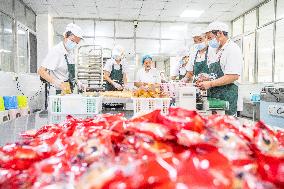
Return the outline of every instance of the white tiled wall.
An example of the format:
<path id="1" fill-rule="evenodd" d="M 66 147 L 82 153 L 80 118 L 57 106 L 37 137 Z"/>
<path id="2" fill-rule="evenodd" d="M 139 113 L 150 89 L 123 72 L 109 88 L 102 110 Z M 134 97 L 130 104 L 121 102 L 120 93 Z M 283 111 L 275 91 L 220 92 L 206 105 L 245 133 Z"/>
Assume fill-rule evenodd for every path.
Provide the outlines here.
<path id="1" fill-rule="evenodd" d="M 45 57 L 48 52 L 48 51 L 53 45 L 53 33 L 52 18 L 47 14 L 38 14 L 37 17 L 37 54 L 38 60 L 37 58 L 38 64 L 38 68 Z"/>

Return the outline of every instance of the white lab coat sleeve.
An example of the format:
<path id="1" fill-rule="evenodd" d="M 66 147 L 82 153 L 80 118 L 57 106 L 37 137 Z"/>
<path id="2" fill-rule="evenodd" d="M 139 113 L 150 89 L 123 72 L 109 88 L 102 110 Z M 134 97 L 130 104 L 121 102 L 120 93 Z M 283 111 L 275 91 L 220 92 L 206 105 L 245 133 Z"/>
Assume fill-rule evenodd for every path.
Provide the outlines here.
<path id="1" fill-rule="evenodd" d="M 226 54 L 225 60 L 223 61 L 226 61 L 224 65 L 224 71 L 223 69 L 224 74 L 237 74 L 241 76 L 243 63 L 243 57 L 241 51 L 241 49 L 236 45 L 238 44 L 233 43 L 230 47 L 230 48 Z"/>
<path id="2" fill-rule="evenodd" d="M 191 49 L 190 54 L 190 60 L 188 64 L 186 66 L 186 70 L 192 72 L 193 71 L 194 63 L 196 57 L 197 51 L 195 49 Z"/>
<path id="3" fill-rule="evenodd" d="M 186 71 L 190 72 L 194 71 L 193 70 L 194 61 L 193 64 L 191 61 L 186 65 L 185 69 L 186 67 Z"/>
<path id="4" fill-rule="evenodd" d="M 113 63 L 111 59 L 107 60 L 107 61 L 104 66 L 103 70 L 108 72 L 111 73 L 112 69 L 112 67 Z"/>
<path id="5" fill-rule="evenodd" d="M 141 70 L 138 70 L 136 74 L 135 82 L 141 82 Z"/>
<path id="6" fill-rule="evenodd" d="M 179 63 L 177 63 L 173 65 L 170 70 L 171 73 L 169 74 L 172 76 L 178 76 L 179 74 Z"/>
<path id="7" fill-rule="evenodd" d="M 60 56 L 57 52 L 55 48 L 52 48 L 48 53 L 41 64 L 41 66 L 49 70 L 53 71 L 57 68 L 60 61 L 59 56 Z"/>

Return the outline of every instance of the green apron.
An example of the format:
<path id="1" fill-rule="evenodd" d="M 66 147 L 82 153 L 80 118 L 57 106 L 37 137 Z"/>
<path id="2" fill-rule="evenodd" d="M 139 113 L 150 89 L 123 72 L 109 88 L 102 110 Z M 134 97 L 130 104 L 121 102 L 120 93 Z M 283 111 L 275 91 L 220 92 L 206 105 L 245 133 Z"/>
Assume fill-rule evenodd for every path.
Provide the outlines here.
<path id="1" fill-rule="evenodd" d="M 204 73 L 209 74 L 209 70 L 207 62 L 208 58 L 208 47 L 205 54 L 205 60 L 200 62 L 195 61 L 197 60 L 197 56 L 199 52 L 200 51 L 197 51 L 194 61 L 193 73 L 195 77 L 196 78 L 197 78 L 199 74 Z"/>
<path id="2" fill-rule="evenodd" d="M 122 66 L 120 63 L 120 69 L 118 70 L 114 69 L 114 65 L 112 65 L 112 70 L 110 74 L 110 76 L 111 80 L 112 80 L 120 84 L 121 86 L 123 83 L 123 75 Z M 113 85 L 108 82 L 106 82 L 106 87 L 105 85 L 106 91 L 117 91 L 117 90 Z"/>
<path id="3" fill-rule="evenodd" d="M 180 80 L 184 78 L 185 77 L 186 73 L 182 75 L 182 73 L 181 75 L 179 70 L 179 75 L 178 80 Z"/>
<path id="4" fill-rule="evenodd" d="M 70 64 L 68 58 L 67 59 L 67 54 L 64 55 L 67 65 L 68 73 L 68 80 L 63 82 L 69 82 L 71 91 L 73 94 L 73 90 L 75 86 L 75 64 Z M 61 90 L 56 90 L 56 94 L 61 94 Z"/>
<path id="5" fill-rule="evenodd" d="M 233 83 L 227 85 L 210 88 L 208 91 L 208 95 L 209 97 L 227 101 L 229 102 L 229 111 L 228 109 L 225 113 L 228 115 L 236 115 L 237 111 L 238 90 L 238 86 Z M 217 79 L 224 76 L 224 71 L 223 73 L 220 63 L 220 59 L 218 62 L 212 63 L 209 66 L 209 68 L 210 74 L 214 74 L 216 76 L 216 80 Z"/>

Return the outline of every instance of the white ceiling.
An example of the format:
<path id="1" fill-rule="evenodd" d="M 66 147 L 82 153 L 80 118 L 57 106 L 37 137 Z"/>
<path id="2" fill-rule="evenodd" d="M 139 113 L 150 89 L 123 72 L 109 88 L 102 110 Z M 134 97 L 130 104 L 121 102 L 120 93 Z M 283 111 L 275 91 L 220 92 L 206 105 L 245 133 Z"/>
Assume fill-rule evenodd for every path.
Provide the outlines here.
<path id="1" fill-rule="evenodd" d="M 203 22 L 210 22 L 215 20 L 230 21 L 264 1 L 265 0 L 23 0 L 26 4 L 32 8 L 37 14 L 48 13 L 55 17 L 89 18 L 108 19 L 137 20 L 169 21 Z M 198 18 L 180 18 L 179 15 L 186 9 L 204 10 L 204 13 Z"/>

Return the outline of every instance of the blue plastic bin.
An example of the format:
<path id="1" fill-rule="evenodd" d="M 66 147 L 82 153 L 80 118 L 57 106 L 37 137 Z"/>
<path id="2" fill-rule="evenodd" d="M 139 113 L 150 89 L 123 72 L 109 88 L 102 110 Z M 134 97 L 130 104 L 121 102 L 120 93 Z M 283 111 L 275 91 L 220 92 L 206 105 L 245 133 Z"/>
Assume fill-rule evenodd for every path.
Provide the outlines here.
<path id="1" fill-rule="evenodd" d="M 15 96 L 3 96 L 5 109 L 8 110 L 12 109 L 16 109 L 18 108 L 18 104 L 17 97 Z"/>
<path id="2" fill-rule="evenodd" d="M 251 102 L 260 102 L 260 94 L 252 94 L 251 97 Z"/>

